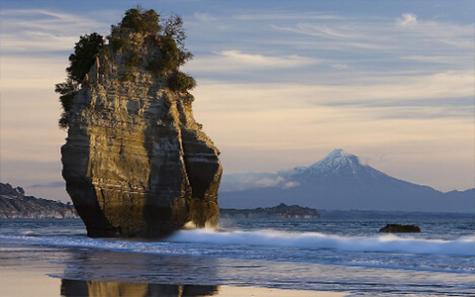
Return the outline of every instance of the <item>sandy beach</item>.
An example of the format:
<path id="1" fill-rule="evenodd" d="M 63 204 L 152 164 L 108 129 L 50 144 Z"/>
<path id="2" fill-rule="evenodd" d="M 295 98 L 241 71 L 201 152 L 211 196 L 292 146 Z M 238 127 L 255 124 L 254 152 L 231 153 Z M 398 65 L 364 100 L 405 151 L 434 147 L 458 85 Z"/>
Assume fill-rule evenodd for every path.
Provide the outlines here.
<path id="1" fill-rule="evenodd" d="M 76 280 L 63 280 L 59 278 L 50 276 L 39 267 L 34 268 L 22 267 L 2 267 L 0 270 L 0 278 L 1 296 L 8 297 L 25 297 L 34 296 L 38 297 L 69 296 L 114 297 L 118 296 L 129 297 L 162 296 L 166 297 L 179 296 L 211 296 L 234 297 L 256 296 L 263 297 L 337 297 L 349 296 L 347 294 L 339 292 L 332 292 L 301 290 L 293 290 L 269 288 L 224 286 L 205 286 L 174 284 L 154 284 L 135 282 L 118 282 L 110 280 L 90 280 L 86 281 Z"/>

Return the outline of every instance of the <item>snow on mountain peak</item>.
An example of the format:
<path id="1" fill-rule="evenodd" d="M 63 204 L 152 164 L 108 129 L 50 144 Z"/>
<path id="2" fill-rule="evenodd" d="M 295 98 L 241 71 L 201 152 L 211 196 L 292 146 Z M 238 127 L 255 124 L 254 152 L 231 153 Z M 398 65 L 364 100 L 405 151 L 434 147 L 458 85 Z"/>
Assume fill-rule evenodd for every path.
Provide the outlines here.
<path id="1" fill-rule="evenodd" d="M 358 158 L 355 155 L 347 153 L 342 149 L 335 149 L 331 151 L 323 160 L 329 160 L 342 159 L 342 158 L 344 159 L 348 157 L 354 157 Z"/>
<path id="2" fill-rule="evenodd" d="M 347 153 L 344 150 L 340 149 L 335 149 L 329 153 L 326 157 L 310 166 L 309 167 L 309 168 L 320 167 L 329 167 L 336 168 L 341 166 L 350 165 L 360 165 L 359 158 L 355 155 Z"/>
<path id="3" fill-rule="evenodd" d="M 334 149 L 324 158 L 317 162 L 307 167 L 300 167 L 294 169 L 291 175 L 297 174 L 298 175 L 303 174 L 307 175 L 335 173 L 341 172 L 345 172 L 355 175 L 359 170 L 360 172 L 362 166 L 357 156 L 346 152 L 342 149 Z"/>

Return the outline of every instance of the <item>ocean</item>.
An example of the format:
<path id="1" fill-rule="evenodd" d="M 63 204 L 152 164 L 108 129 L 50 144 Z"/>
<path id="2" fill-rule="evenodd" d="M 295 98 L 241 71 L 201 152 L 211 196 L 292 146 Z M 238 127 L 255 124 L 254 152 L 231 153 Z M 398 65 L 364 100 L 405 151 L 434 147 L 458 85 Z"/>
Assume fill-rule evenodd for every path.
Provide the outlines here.
<path id="1" fill-rule="evenodd" d="M 362 212 L 358 211 L 338 212 L 323 211 L 320 218 L 310 219 L 270 219 L 226 218 L 221 220 L 218 230 L 184 230 L 160 241 L 113 239 L 93 239 L 86 236 L 85 228 L 80 220 L 0 220 L 0 266 L 5 267 L 36 267 L 52 278 L 63 279 L 59 292 L 67 297 L 72 282 L 74 288 L 88 281 L 110 281 L 128 283 L 145 283 L 153 285 L 187 285 L 202 288 L 201 292 L 223 285 L 338 292 L 346 292 L 347 296 L 475 296 L 475 216 L 467 214 L 441 214 L 386 212 Z M 416 224 L 422 228 L 422 233 L 402 234 L 382 234 L 377 231 L 388 223 Z M 191 296 L 212 296 L 205 293 Z"/>

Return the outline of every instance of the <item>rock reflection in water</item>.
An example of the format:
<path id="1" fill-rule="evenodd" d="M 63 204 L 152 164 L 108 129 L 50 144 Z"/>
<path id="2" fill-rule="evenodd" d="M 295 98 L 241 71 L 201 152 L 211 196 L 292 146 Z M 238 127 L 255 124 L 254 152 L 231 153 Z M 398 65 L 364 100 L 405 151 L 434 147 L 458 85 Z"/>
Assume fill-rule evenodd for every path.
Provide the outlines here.
<path id="1" fill-rule="evenodd" d="M 152 283 L 134 283 L 110 281 L 102 281 L 94 280 L 90 281 L 62 279 L 61 286 L 61 296 L 68 297 L 77 297 L 81 296 L 94 297 L 117 297 L 121 296 L 134 297 L 187 297 L 212 296 L 218 293 L 218 286 L 186 285 L 150 284 Z"/>

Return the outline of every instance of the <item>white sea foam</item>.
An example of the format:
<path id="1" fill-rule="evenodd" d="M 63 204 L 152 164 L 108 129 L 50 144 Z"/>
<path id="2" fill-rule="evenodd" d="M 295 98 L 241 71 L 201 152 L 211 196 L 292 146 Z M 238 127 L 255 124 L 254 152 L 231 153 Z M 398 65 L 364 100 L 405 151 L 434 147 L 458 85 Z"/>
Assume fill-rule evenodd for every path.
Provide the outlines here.
<path id="1" fill-rule="evenodd" d="M 249 245 L 264 246 L 289 247 L 311 249 L 332 249 L 344 251 L 367 252 L 391 252 L 425 254 L 437 254 L 456 255 L 475 256 L 475 236 L 463 237 L 455 240 L 425 239 L 410 237 L 400 237 L 392 234 L 369 237 L 358 237 L 334 235 L 312 232 L 294 232 L 270 231 L 272 230 L 219 232 L 207 230 L 193 230 L 191 231 L 180 231 L 170 238 L 169 241 L 176 242 L 209 243 L 227 245 Z"/>
<path id="2" fill-rule="evenodd" d="M 250 231 L 214 231 L 202 229 L 200 230 L 189 230 L 179 231 L 164 241 L 154 242 L 129 241 L 116 239 L 95 239 L 78 236 L 14 236 L 0 235 L 0 241 L 4 240 L 10 242 L 14 241 L 26 244 L 36 244 L 60 247 L 68 247 L 91 248 L 144 253 L 185 254 L 198 255 L 206 252 L 203 248 L 183 245 L 176 243 L 210 244 L 215 248 L 237 245 L 250 248 L 254 246 L 299 248 L 312 250 L 329 249 L 339 251 L 362 252 L 400 253 L 423 254 L 433 254 L 471 256 L 475 256 L 475 236 L 462 237 L 455 240 L 427 239 L 408 237 L 401 237 L 394 235 L 381 235 L 370 237 L 342 236 L 312 232 L 290 232 L 266 230 Z"/>

